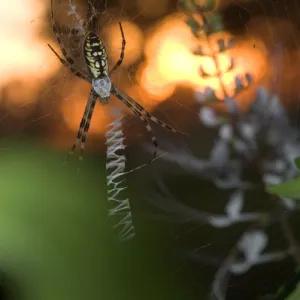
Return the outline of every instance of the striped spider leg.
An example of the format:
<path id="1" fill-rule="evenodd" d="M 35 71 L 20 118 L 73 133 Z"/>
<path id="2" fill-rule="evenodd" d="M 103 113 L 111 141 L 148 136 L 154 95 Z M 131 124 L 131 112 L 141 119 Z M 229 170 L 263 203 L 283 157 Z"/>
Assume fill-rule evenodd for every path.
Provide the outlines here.
<path id="1" fill-rule="evenodd" d="M 64 58 L 61 57 L 53 48 L 49 43 L 48 45 L 50 49 L 60 61 L 63 65 L 67 67 L 74 75 L 90 83 L 91 83 L 90 78 L 86 75 L 78 71 L 73 67 L 74 61 L 68 54 L 60 37 L 59 32 L 54 20 L 53 4 L 53 0 L 51 0 L 51 16 L 52 30 L 59 45 L 63 54 Z M 95 92 L 94 94 L 92 89 L 81 120 L 79 129 L 77 133 L 77 137 L 73 145 L 65 162 L 67 162 L 69 156 L 71 156 L 75 151 L 76 147 L 81 139 L 85 128 L 89 128 L 89 122 L 86 124 L 88 120 L 91 116 L 94 108 L 97 97 L 95 97 Z M 86 134 L 84 138 L 86 139 Z"/>
<path id="2" fill-rule="evenodd" d="M 79 72 L 73 67 L 74 63 L 74 60 L 69 56 L 63 43 L 60 37 L 58 28 L 57 27 L 54 20 L 53 0 L 51 0 L 50 6 L 51 8 L 51 18 L 52 30 L 57 41 L 60 47 L 63 54 L 64 58 L 60 57 L 60 55 L 53 49 L 51 45 L 48 44 L 49 47 L 56 56 L 60 61 L 60 62 L 68 68 L 69 68 L 72 73 L 78 77 L 85 80 L 89 81 L 88 77 L 80 72 Z"/>
<path id="3" fill-rule="evenodd" d="M 154 116 L 146 110 L 138 103 L 130 97 L 115 86 L 112 83 L 112 88 L 111 93 L 113 94 L 122 101 L 125 101 L 131 104 L 131 106 L 136 108 L 141 114 L 143 116 L 155 123 L 168 130 L 174 133 L 182 135 L 188 135 L 184 133 L 175 129 L 169 125 L 160 120 Z M 121 100 L 120 98 L 122 98 L 122 100 Z"/>
<path id="4" fill-rule="evenodd" d="M 169 125 L 163 122 L 155 117 L 147 111 L 139 104 L 130 97 L 115 86 L 112 83 L 112 87 L 111 92 L 113 94 L 123 103 L 135 114 L 143 121 L 147 130 L 152 136 L 152 142 L 154 146 L 154 151 L 152 159 L 147 163 L 150 164 L 156 157 L 158 144 L 156 138 L 150 125 L 148 122 L 148 119 L 166 129 L 174 133 L 182 135 L 187 135 L 175 129 Z"/>

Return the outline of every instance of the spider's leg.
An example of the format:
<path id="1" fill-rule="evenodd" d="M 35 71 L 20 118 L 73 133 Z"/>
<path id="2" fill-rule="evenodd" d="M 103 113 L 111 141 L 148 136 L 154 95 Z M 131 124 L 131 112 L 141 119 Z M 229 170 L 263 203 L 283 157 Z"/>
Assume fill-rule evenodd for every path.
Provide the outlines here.
<path id="1" fill-rule="evenodd" d="M 76 76 L 80 78 L 86 80 L 84 81 L 90 82 L 89 78 L 83 74 L 77 71 L 65 60 L 61 57 L 60 56 L 52 47 L 49 43 L 48 45 L 49 47 L 56 56 L 64 66 L 65 66 Z"/>
<path id="2" fill-rule="evenodd" d="M 109 75 L 110 75 L 117 70 L 117 68 L 121 65 L 124 58 L 125 48 L 126 42 L 123 30 L 121 23 L 120 21 L 119 24 L 122 37 L 122 49 L 121 51 L 119 60 L 117 62 L 110 72 Z"/>
<path id="3" fill-rule="evenodd" d="M 81 149 L 80 154 L 79 161 L 82 161 L 83 160 L 83 156 L 85 145 L 86 140 L 87 138 L 87 134 L 89 130 L 90 123 L 93 115 L 94 109 L 98 95 L 92 91 L 94 90 L 92 89 L 90 94 L 91 102 L 90 107 L 86 120 L 81 140 Z M 79 168 L 78 169 L 79 171 Z"/>
<path id="4" fill-rule="evenodd" d="M 49 47 L 56 56 L 60 61 L 60 62 L 68 68 L 69 68 L 72 73 L 78 77 L 87 81 L 87 82 L 91 82 L 91 80 L 85 75 L 75 70 L 72 66 L 74 64 L 74 60 L 69 56 L 59 35 L 58 29 L 55 23 L 54 19 L 53 4 L 53 0 L 51 0 L 51 15 L 52 29 L 56 39 L 59 44 L 59 45 L 64 56 L 64 58 L 60 57 L 60 55 L 53 49 L 51 45 L 48 44 Z"/>
<path id="5" fill-rule="evenodd" d="M 187 134 L 182 132 L 175 129 L 171 126 L 160 120 L 147 111 L 143 108 L 142 110 L 142 114 L 144 115 L 153 122 L 170 131 L 177 134 L 183 135 L 187 135 Z"/>
<path id="6" fill-rule="evenodd" d="M 80 125 L 78 130 L 76 139 L 71 148 L 66 159 L 65 158 L 65 163 L 67 162 L 69 158 L 73 155 L 78 144 L 81 139 L 87 119 L 92 104 L 93 98 L 90 96 L 87 103 L 81 120 Z M 90 94 L 91 96 L 91 93 Z"/>
<path id="7" fill-rule="evenodd" d="M 146 118 L 146 117 L 143 116 L 140 111 L 139 111 L 129 102 L 121 95 L 116 93 L 113 93 L 113 91 L 111 92 L 123 103 L 135 114 L 140 118 L 140 120 L 144 122 L 146 129 L 148 132 L 152 137 L 152 142 L 154 146 L 154 151 L 152 159 L 148 162 L 148 164 L 152 163 L 152 161 L 156 158 L 158 143 L 157 145 L 157 141 L 152 129 Z"/>
<path id="8" fill-rule="evenodd" d="M 174 128 L 155 117 L 150 113 L 143 108 L 143 107 L 130 97 L 115 86 L 113 84 L 112 87 L 111 92 L 116 96 L 119 98 L 119 96 L 123 98 L 133 106 L 139 110 L 142 115 L 149 119 L 153 122 L 168 130 L 173 132 L 174 133 L 182 135 L 188 135 L 175 129 Z"/>
<path id="9" fill-rule="evenodd" d="M 60 46 L 62 52 L 67 61 L 70 65 L 73 65 L 74 63 L 73 59 L 69 56 L 60 37 L 59 34 L 58 29 L 55 23 L 54 19 L 53 4 L 53 0 L 51 0 L 51 17 L 52 29 L 56 39 Z"/>

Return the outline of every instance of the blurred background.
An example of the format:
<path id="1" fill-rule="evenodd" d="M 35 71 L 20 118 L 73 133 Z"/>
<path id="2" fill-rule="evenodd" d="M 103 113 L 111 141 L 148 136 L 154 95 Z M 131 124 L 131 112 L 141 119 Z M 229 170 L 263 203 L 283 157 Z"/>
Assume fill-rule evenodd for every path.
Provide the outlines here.
<path id="1" fill-rule="evenodd" d="M 2 135 L 9 136 L 22 132 L 43 137 L 43 142 L 57 148 L 67 149 L 73 141 L 86 101 L 86 95 L 89 89 L 88 84 L 72 76 L 60 63 L 46 45 L 49 43 L 59 50 L 51 30 L 50 11 L 50 1 L 37 1 L 22 2 L 22 9 L 16 1 L 16 11 L 10 13 L 9 4 L 5 3 L 1 4 L 2 19 L 1 71 Z M 210 59 L 196 57 L 191 52 L 195 47 L 197 42 L 184 22 L 185 14 L 177 12 L 177 1 L 141 1 L 94 1 L 100 13 L 98 28 L 107 48 L 111 64 L 118 60 L 121 48 L 121 37 L 117 22 L 122 21 L 127 42 L 125 60 L 114 78 L 114 82 L 131 96 L 150 110 L 161 110 L 169 102 L 173 102 L 170 109 L 180 111 L 191 118 L 193 114 L 189 108 L 194 103 L 193 92 L 209 85 L 216 89 L 218 84 L 214 78 L 205 79 L 198 75 L 200 62 L 208 72 L 214 73 L 214 66 Z M 247 1 L 238 1 L 218 4 L 223 10 L 225 24 L 229 29 L 219 34 L 223 37 L 234 35 L 237 39 L 237 46 L 232 50 L 236 63 L 236 68 L 224 76 L 224 80 L 228 86 L 232 85 L 234 76 L 247 71 L 255 77 L 257 85 L 267 81 L 270 77 L 269 47 L 274 47 L 279 40 L 282 47 L 282 60 L 287 50 L 286 42 L 296 59 L 297 55 L 296 39 L 292 38 L 296 34 L 290 18 L 286 19 L 278 15 L 281 25 L 273 13 L 282 14 L 277 2 L 275 7 L 265 1 L 250 5 Z M 97 151 L 102 142 L 93 143 L 94 138 L 99 141 L 109 119 L 109 107 L 97 105 L 90 131 L 88 149 Z M 73 15 L 67 13 L 70 6 L 67 1 L 54 1 L 55 16 L 58 24 L 62 29 L 71 28 L 78 25 Z M 186 117 L 176 118 L 177 125 L 168 110 L 165 117 L 172 123 L 183 130 L 188 124 Z M 296 88 L 296 70 L 290 70 L 291 74 L 288 83 Z M 85 12 L 88 4 L 83 1 L 74 2 L 79 11 Z M 221 61 L 221 69 L 226 69 L 227 60 L 225 54 Z M 280 64 L 286 68 L 293 68 L 285 62 Z M 250 99 L 250 90 L 242 97 Z M 293 88 L 287 88 L 283 82 L 281 86 L 291 92 Z M 275 24 L 280 27 L 280 31 L 275 28 Z M 65 39 L 73 37 L 65 35 Z M 268 5 L 272 8 L 270 13 Z M 289 36 L 291 40 L 285 41 Z"/>
<path id="2" fill-rule="evenodd" d="M 60 163 L 74 141 L 90 88 L 89 84 L 71 75 L 47 47 L 48 43 L 61 52 L 52 32 L 49 0 L 12 0 L 0 2 L 0 151 L 1 228 L 0 235 L 0 269 L 3 274 L 1 299 L 76 299 L 105 297 L 109 299 L 206 299 L 215 270 L 235 240 L 243 225 L 221 231 L 202 224 L 193 225 L 168 218 L 151 205 L 162 181 L 187 206 L 205 205 L 206 210 L 215 211 L 219 209 L 213 200 L 225 195 L 196 177 L 177 170 L 161 160 L 129 176 L 128 183 L 137 235 L 135 239 L 125 244 L 118 244 L 109 229 L 106 215 L 105 156 L 105 134 L 107 124 L 112 121 L 111 108 L 120 105 L 115 97 L 110 105 L 103 106 L 97 103 L 90 129 L 81 175 L 76 176 L 76 154 L 73 163 L 63 169 Z M 100 13 L 97 20 L 98 32 L 106 45 L 111 66 L 119 59 L 121 44 L 118 22 L 122 22 L 127 43 L 123 64 L 113 76 L 114 83 L 153 114 L 178 129 L 189 134 L 187 138 L 176 137 L 155 127 L 160 148 L 169 151 L 187 148 L 197 156 L 207 156 L 216 134 L 199 124 L 197 94 L 210 85 L 222 99 L 222 92 L 211 58 L 193 55 L 198 42 L 185 22 L 186 15 L 179 11 L 176 0 L 91 0 L 92 6 Z M 298 125 L 300 81 L 299 15 L 300 5 L 296 0 L 218 0 L 216 9 L 222 18 L 224 28 L 215 38 L 234 38 L 237 44 L 220 58 L 220 70 L 229 95 L 234 93 L 234 76 L 250 72 L 254 82 L 236 97 L 241 108 L 246 108 L 253 98 L 258 87 L 264 86 L 277 93 L 288 110 L 293 124 Z M 232 280 L 228 299 L 240 299 L 240 293 L 247 291 L 243 299 L 253 299 L 275 290 L 291 273 L 291 263 L 269 265 Z M 54 0 L 55 19 L 71 54 L 80 60 L 80 41 L 71 35 L 78 21 L 72 10 L 72 4 L 83 18 L 88 9 L 88 0 Z M 152 154 L 152 148 L 145 130 L 139 120 L 125 109 L 126 117 L 124 124 L 129 168 L 148 162 Z M 209 256 L 195 259 L 189 250 L 206 249 Z M 265 194 L 263 190 L 252 196 L 258 202 L 264 201 Z M 234 58 L 235 67 L 227 72 L 229 56 Z M 275 247 L 283 242 L 274 232 L 273 237 Z M 211 75 L 208 79 L 199 73 L 200 66 Z M 255 282 L 255 289 L 250 288 L 249 282 Z M 253 208 L 262 209 L 254 203 Z"/>

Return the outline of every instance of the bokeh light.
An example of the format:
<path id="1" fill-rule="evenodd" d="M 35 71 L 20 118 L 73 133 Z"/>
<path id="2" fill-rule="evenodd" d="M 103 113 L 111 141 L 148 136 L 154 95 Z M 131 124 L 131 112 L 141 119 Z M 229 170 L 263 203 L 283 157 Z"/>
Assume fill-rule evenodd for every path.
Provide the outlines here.
<path id="1" fill-rule="evenodd" d="M 48 91 L 48 101 L 59 103 L 61 98 L 60 113 L 63 123 L 73 134 L 77 131 L 88 96 L 90 86 L 86 83 L 71 76 L 70 72 L 60 63 L 47 46 L 48 42 L 60 53 L 59 45 L 55 41 L 53 34 L 49 36 L 49 40 L 41 34 L 43 28 L 49 28 L 51 33 L 50 19 L 45 18 L 49 13 L 49 1 L 29 0 L 13 0 L 9 4 L 3 0 L 0 5 L 0 44 L 0 86 L 5 86 L 5 103 L 1 103 L 13 117 L 26 119 L 34 108 L 33 103 Z M 121 20 L 126 40 L 126 50 L 123 64 L 113 77 L 115 84 L 125 91 L 148 109 L 152 109 L 160 102 L 170 98 L 175 92 L 177 85 L 184 85 L 195 90 L 203 89 L 207 86 L 214 88 L 218 94 L 222 93 L 218 77 L 205 78 L 201 77 L 199 71 L 200 65 L 209 74 L 214 75 L 216 71 L 213 60 L 208 57 L 195 56 L 192 51 L 196 49 L 199 42 L 192 34 L 189 27 L 185 23 L 186 15 L 178 13 L 167 16 L 143 30 L 134 19 L 122 17 L 112 19 L 101 25 L 100 31 L 107 48 L 111 67 L 119 58 L 122 45 L 122 40 L 118 22 Z M 250 72 L 256 80 L 268 71 L 267 59 L 264 44 L 257 38 L 238 39 L 236 47 L 226 53 L 219 56 L 219 61 L 223 82 L 228 86 L 229 92 L 233 90 L 234 76 Z M 104 133 L 109 119 L 107 107 L 97 103 L 90 129 L 91 136 Z M 155 3 L 144 0 L 137 0 L 136 5 L 145 8 L 139 12 L 145 18 L 155 18 L 165 13 L 170 1 L 161 2 L 159 6 L 163 11 L 155 10 Z M 78 20 L 74 15 L 68 14 L 69 5 L 65 2 L 57 5 L 55 12 L 58 24 L 66 24 L 75 27 Z M 63 75 L 57 75 L 55 81 L 50 88 L 48 81 L 60 68 L 64 74 L 70 74 L 67 85 Z M 229 38 L 230 34 L 223 32 L 212 38 L 211 45 L 215 44 L 217 38 Z M 235 63 L 234 70 L 226 72 L 229 62 L 229 54 L 233 56 Z M 77 0 L 77 9 L 81 12 L 86 10 L 86 6 Z M 130 69 L 135 75 L 138 83 L 133 83 L 127 70 Z M 45 105 L 48 110 L 52 109 L 51 105 Z M 55 96 L 51 95 L 50 90 L 54 92 Z M 52 130 L 56 130 L 55 125 Z"/>
<path id="2" fill-rule="evenodd" d="M 222 92 L 218 78 L 212 75 L 217 73 L 214 61 L 209 57 L 201 57 L 193 55 L 192 50 L 196 48 L 198 42 L 192 34 L 188 26 L 184 25 L 184 17 L 181 13 L 166 17 L 152 32 L 147 39 L 145 48 L 146 64 L 140 76 L 141 80 L 141 86 L 155 96 L 158 83 L 161 91 L 168 97 L 171 96 L 170 91 L 170 84 L 186 84 L 193 88 L 198 90 L 202 87 L 210 86 L 216 90 L 216 93 L 222 97 Z M 229 85 L 229 94 L 233 94 L 234 88 L 234 76 L 242 75 L 249 71 L 255 80 L 259 79 L 266 71 L 266 57 L 265 50 L 262 44 L 259 40 L 250 39 L 238 42 L 234 48 L 226 53 L 218 55 L 218 61 L 223 82 Z M 216 44 L 216 40 L 220 38 L 227 39 L 231 36 L 227 33 L 223 32 L 213 37 L 211 44 Z M 208 73 L 213 76 L 210 78 L 205 78 L 201 77 L 199 70 L 200 65 Z M 230 64 L 230 54 L 235 60 L 235 66 L 231 71 L 226 72 Z M 261 46 L 253 48 L 253 43 Z M 163 101 L 163 96 L 158 98 Z M 203 46 L 207 47 L 204 42 Z"/>
<path id="3" fill-rule="evenodd" d="M 143 38 L 143 34 L 140 28 L 134 23 L 128 20 L 120 20 L 123 30 L 126 42 L 124 58 L 121 67 L 127 67 L 134 63 L 141 57 L 143 49 L 143 45 L 144 41 Z M 122 38 L 120 30 L 119 23 L 115 22 L 111 24 L 106 25 L 103 31 L 103 36 L 106 43 L 106 47 L 108 51 L 109 57 L 113 64 L 117 62 L 120 57 L 122 46 Z"/>
<path id="4" fill-rule="evenodd" d="M 27 102 L 29 98 L 34 99 L 36 96 L 37 89 L 31 85 L 26 87 L 29 80 L 35 83 L 36 86 L 41 86 L 41 81 L 56 73 L 59 65 L 55 58 L 51 55 L 47 46 L 47 41 L 43 40 L 39 35 L 40 28 L 44 25 L 45 20 L 43 16 L 45 16 L 46 6 L 44 1 L 34 0 L 13 0 L 11 1 L 1 1 L 0 6 L 0 87 L 13 80 L 17 80 L 21 82 L 17 89 L 14 85 L 14 91 L 10 93 L 15 101 L 18 97 L 20 102 L 24 101 Z"/>

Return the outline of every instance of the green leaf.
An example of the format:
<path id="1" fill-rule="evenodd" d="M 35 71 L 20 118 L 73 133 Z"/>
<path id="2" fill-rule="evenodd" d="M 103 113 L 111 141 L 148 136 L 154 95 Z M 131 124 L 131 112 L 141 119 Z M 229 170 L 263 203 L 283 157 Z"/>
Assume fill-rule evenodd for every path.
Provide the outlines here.
<path id="1" fill-rule="evenodd" d="M 300 157 L 297 157 L 294 161 L 295 164 L 298 169 L 300 170 Z"/>
<path id="2" fill-rule="evenodd" d="M 300 285 L 298 283 L 297 289 L 285 300 L 300 300 Z"/>
<path id="3" fill-rule="evenodd" d="M 281 197 L 286 197 L 294 199 L 300 199 L 300 177 L 297 177 L 297 178 L 291 181 L 282 183 L 277 185 L 272 185 L 267 187 L 267 192 L 274 194 Z"/>
<path id="4" fill-rule="evenodd" d="M 287 300 L 298 300 L 300 299 L 300 295 L 299 274 L 300 270 L 298 266 L 295 271 L 295 277 L 285 286 L 285 290 L 288 294 L 286 295 L 289 296 L 284 298 Z M 292 292 L 289 292 L 290 291 Z"/>

